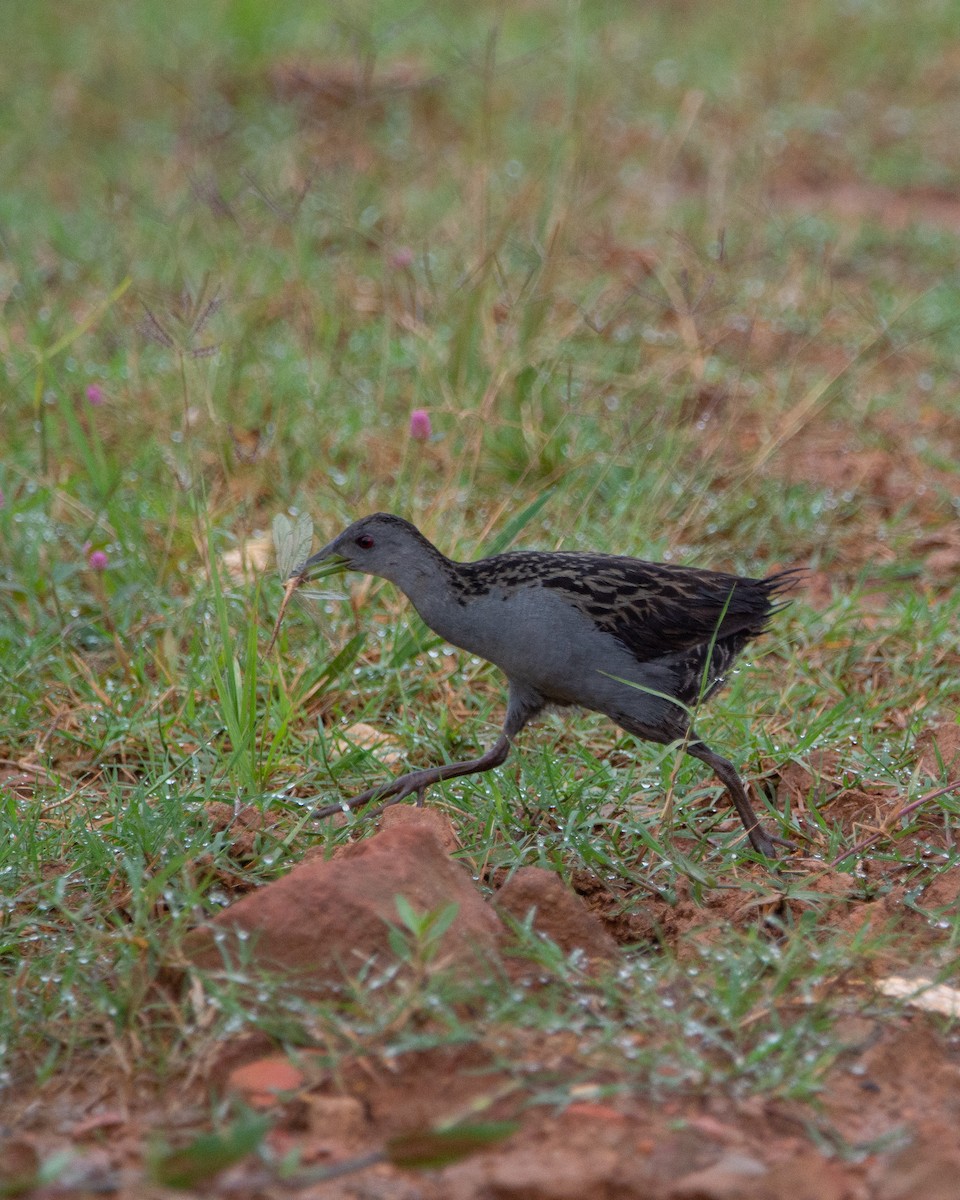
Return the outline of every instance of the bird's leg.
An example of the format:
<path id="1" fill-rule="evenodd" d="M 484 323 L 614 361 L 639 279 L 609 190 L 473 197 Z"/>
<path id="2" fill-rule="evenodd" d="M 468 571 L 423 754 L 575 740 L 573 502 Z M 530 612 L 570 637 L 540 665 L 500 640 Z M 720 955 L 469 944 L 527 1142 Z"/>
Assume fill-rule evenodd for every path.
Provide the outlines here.
<path id="1" fill-rule="evenodd" d="M 392 781 L 370 789 L 350 799 L 329 804 L 314 810 L 313 816 L 319 818 L 358 808 L 374 800 L 387 801 L 382 807 L 397 803 L 413 793 L 417 793 L 417 805 L 422 807 L 424 791 L 433 784 L 451 778 L 484 772 L 502 764 L 509 755 L 511 741 L 505 730 L 493 745 L 479 758 L 441 765 L 408 773 Z"/>
<path id="2" fill-rule="evenodd" d="M 480 758 L 441 765 L 408 773 L 390 782 L 368 790 L 349 800 L 329 804 L 315 810 L 313 816 L 320 818 L 361 807 L 373 800 L 387 801 L 381 808 L 396 803 L 413 793 L 417 793 L 417 805 L 422 806 L 425 790 L 433 784 L 448 779 L 487 771 L 502 764 L 507 758 L 513 738 L 544 706 L 545 700 L 534 690 L 510 680 L 508 707 L 501 733 L 496 742 Z"/>
<path id="3" fill-rule="evenodd" d="M 687 744 L 685 748 L 688 753 L 709 765 L 714 771 L 726 788 L 754 848 L 760 853 L 771 859 L 778 858 L 775 843 L 793 849 L 793 843 L 768 833 L 761 824 L 748 798 L 741 780 L 733 764 L 714 752 L 701 741 L 697 740 Z"/>

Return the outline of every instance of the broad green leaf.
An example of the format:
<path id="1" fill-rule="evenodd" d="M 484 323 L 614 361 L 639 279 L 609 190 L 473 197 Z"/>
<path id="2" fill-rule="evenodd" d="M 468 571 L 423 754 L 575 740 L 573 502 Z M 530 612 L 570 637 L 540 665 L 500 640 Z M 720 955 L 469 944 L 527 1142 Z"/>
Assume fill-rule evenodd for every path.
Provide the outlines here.
<path id="1" fill-rule="evenodd" d="M 409 1169 L 421 1169 L 441 1167 L 488 1148 L 510 1136 L 518 1129 L 520 1123 L 513 1121 L 464 1123 L 444 1130 L 423 1130 L 397 1135 L 386 1142 L 386 1159 L 394 1166 Z"/>
<path id="2" fill-rule="evenodd" d="M 162 1147 L 151 1156 L 150 1168 L 153 1179 L 164 1186 L 188 1189 L 207 1182 L 220 1172 L 256 1149 L 262 1141 L 270 1126 L 269 1117 L 248 1113 L 222 1131 L 199 1135 L 184 1147 L 174 1149 Z"/>

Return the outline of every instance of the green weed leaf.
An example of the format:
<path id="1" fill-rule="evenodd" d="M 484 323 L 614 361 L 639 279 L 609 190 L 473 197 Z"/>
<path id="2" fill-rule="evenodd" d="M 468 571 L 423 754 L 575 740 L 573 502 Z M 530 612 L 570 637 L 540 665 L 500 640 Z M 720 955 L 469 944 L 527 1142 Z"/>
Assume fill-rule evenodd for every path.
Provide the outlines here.
<path id="1" fill-rule="evenodd" d="M 510 1136 L 518 1129 L 520 1123 L 513 1121 L 462 1124 L 443 1130 L 427 1130 L 404 1133 L 389 1139 L 386 1145 L 387 1160 L 394 1166 L 406 1169 L 425 1169 L 442 1167 L 496 1144 Z"/>
<path id="2" fill-rule="evenodd" d="M 269 1118 L 248 1112 L 224 1130 L 199 1135 L 186 1145 L 178 1148 L 162 1147 L 151 1155 L 150 1174 L 156 1182 L 169 1187 L 187 1189 L 207 1182 L 220 1172 L 253 1151 L 260 1145 L 270 1126 Z"/>

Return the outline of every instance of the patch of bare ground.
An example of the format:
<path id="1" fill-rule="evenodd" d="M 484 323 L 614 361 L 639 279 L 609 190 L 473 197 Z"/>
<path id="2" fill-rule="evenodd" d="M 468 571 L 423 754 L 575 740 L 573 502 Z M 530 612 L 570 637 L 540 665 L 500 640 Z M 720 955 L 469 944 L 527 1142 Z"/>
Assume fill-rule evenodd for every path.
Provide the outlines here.
<path id="1" fill-rule="evenodd" d="M 860 960 L 828 985 L 838 1006 L 840 1053 L 824 1076 L 816 1105 L 707 1088 L 652 1096 L 632 1086 L 614 1057 L 584 1065 L 577 1031 L 489 1027 L 462 1041 L 386 1053 L 364 1045 L 335 1063 L 315 1048 L 286 1053 L 263 1033 L 206 1048 L 178 1088 L 152 1093 L 129 1060 L 117 1077 L 101 1061 L 4 1110 L 8 1139 L 0 1149 L 0 1181 L 61 1150 L 70 1156 L 59 1185 L 30 1194 L 157 1196 L 142 1174 L 146 1130 L 161 1122 L 175 1141 L 179 1130 L 195 1130 L 211 1100 L 229 1096 L 268 1116 L 267 1155 L 294 1157 L 301 1172 L 331 1166 L 381 1149 L 388 1138 L 471 1114 L 519 1122 L 515 1133 L 496 1147 L 439 1170 L 410 1172 L 381 1161 L 323 1185 L 324 1196 L 481 1200 L 493 1197 L 564 1200 L 587 1196 L 668 1200 L 905 1200 L 917 1196 L 953 1197 L 959 1164 L 954 1133 L 960 1114 L 960 1040 L 923 1013 L 880 1019 L 870 1011 L 874 986 Z M 396 808 L 382 831 L 326 860 L 316 857 L 222 912 L 214 924 L 253 931 L 253 951 L 271 965 L 294 963 L 293 989 L 342 980 L 357 929 L 365 929 L 364 954 L 385 952 L 396 893 L 413 891 L 428 908 L 455 892 L 466 912 L 444 935 L 442 955 L 475 971 L 506 970 L 516 979 L 518 959 L 497 961 L 511 943 L 505 913 L 596 964 L 615 962 L 624 947 L 667 945 L 682 957 L 725 944 L 731 926 L 762 928 L 771 916 L 782 922 L 811 908 L 831 931 L 896 928 L 910 936 L 911 955 L 936 945 L 932 916 L 956 910 L 960 881 L 943 873 L 909 898 L 899 867 L 879 858 L 855 875 L 799 853 L 787 859 L 765 898 L 758 867 L 698 900 L 683 886 L 672 903 L 650 894 L 613 894 L 590 872 L 578 872 L 569 891 L 550 871 L 520 871 L 497 894 L 497 907 L 484 903 L 464 867 L 448 856 L 457 847 L 453 828 L 435 812 Z M 824 752 L 783 768 L 776 783 L 779 799 L 789 798 L 801 824 L 805 806 L 824 804 L 853 831 L 882 828 L 898 798 L 847 777 L 837 755 Z M 204 1183 L 198 1194 L 245 1198 L 280 1195 L 275 1169 L 249 1156 Z M 918 749 L 924 771 L 935 776 L 960 761 L 960 740 L 947 724 L 934 730 Z M 937 828 L 922 826 L 896 836 L 935 842 Z M 315 1194 L 293 1174 L 282 1194 Z M 782 1020 L 806 999 L 783 995 Z M 558 1100 L 543 1099 L 543 1079 L 558 1083 Z M 210 959 L 211 944 L 204 935 L 191 951 Z M 788 879 L 807 899 L 784 899 Z M 657 1038 L 657 1031 L 632 1031 L 642 1041 Z"/>
<path id="2" fill-rule="evenodd" d="M 440 1122 L 475 1105 L 488 1118 L 519 1119 L 519 1129 L 502 1145 L 444 1169 L 409 1173 L 382 1162 L 322 1186 L 322 1195 L 336 1197 L 408 1197 L 415 1200 L 486 1200 L 489 1196 L 552 1200 L 578 1200 L 585 1196 L 672 1200 L 911 1200 L 920 1195 L 953 1200 L 958 1162 L 954 1132 L 960 1115 L 960 1045 L 923 1016 L 891 1021 L 851 1015 L 838 1027 L 845 1049 L 825 1079 L 816 1108 L 776 1098 L 737 1099 L 714 1091 L 663 1099 L 603 1090 L 617 1083 L 615 1071 L 573 1089 L 565 1104 L 530 1106 L 509 1088 L 510 1071 L 479 1045 L 413 1050 L 384 1059 L 371 1054 L 343 1063 L 335 1075 L 310 1062 L 309 1054 L 289 1059 L 262 1045 L 251 1045 L 252 1056 L 215 1075 L 210 1085 L 255 1107 L 272 1121 L 265 1148 L 276 1157 L 295 1155 L 302 1170 L 333 1165 L 378 1150 L 390 1136 Z M 145 1183 L 140 1172 L 144 1134 L 160 1113 L 188 1129 L 202 1110 L 202 1090 L 178 1095 L 174 1114 L 161 1096 L 133 1101 L 77 1087 L 66 1097 L 46 1096 L 43 1109 L 16 1115 L 17 1134 L 0 1147 L 0 1170 L 60 1151 L 72 1156 L 64 1187 L 33 1192 L 36 1196 L 110 1194 L 122 1199 L 167 1194 Z M 189 1194 L 252 1198 L 284 1194 L 319 1194 L 290 1180 L 281 1187 L 261 1165 L 247 1159 Z M 553 1062 L 559 1072 L 575 1070 L 577 1049 L 573 1036 L 526 1037 L 511 1069 Z"/>

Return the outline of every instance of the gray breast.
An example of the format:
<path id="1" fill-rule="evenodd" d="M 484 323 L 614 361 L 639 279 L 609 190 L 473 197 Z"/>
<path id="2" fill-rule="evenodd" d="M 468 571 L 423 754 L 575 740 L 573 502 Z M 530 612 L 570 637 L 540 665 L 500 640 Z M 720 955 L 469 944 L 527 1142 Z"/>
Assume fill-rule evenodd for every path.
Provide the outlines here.
<path id="1" fill-rule="evenodd" d="M 667 692 L 672 676 L 656 663 L 639 664 L 629 650 L 608 633 L 601 631 L 587 614 L 564 600 L 559 590 L 534 585 L 509 588 L 495 587 L 455 608 L 446 606 L 442 613 L 419 610 L 429 625 L 452 643 L 499 666 L 512 681 L 532 687 L 549 700 L 575 704 L 609 713 L 629 707 L 637 700 L 638 692 L 622 679 Z"/>

